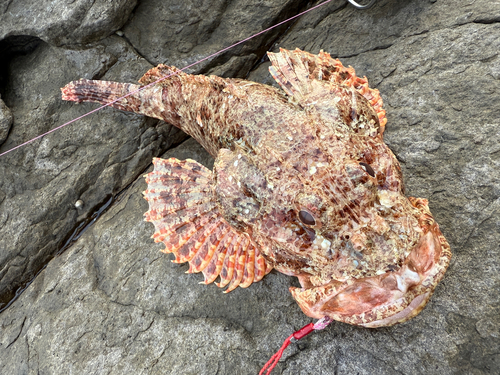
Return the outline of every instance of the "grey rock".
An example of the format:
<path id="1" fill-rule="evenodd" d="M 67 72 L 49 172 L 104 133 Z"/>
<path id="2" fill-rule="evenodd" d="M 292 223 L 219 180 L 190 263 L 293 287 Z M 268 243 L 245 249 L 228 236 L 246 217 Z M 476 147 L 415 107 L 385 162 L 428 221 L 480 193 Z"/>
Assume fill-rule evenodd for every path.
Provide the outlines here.
<path id="1" fill-rule="evenodd" d="M 340 11 L 337 3 L 333 2 L 299 19 L 285 36 L 278 41 L 278 45 L 283 47 L 299 48 L 316 53 L 322 48 L 336 57 L 348 57 L 375 50 L 382 50 L 389 47 L 396 42 L 400 43 L 410 36 L 426 34 L 441 30 L 451 30 L 461 25 L 473 23 L 482 24 L 492 24 L 500 21 L 500 17 L 494 5 L 487 1 L 481 0 L 472 2 L 458 4 L 450 1 L 438 1 L 434 3 L 427 1 L 416 2 L 412 1 L 377 1 L 373 7 L 366 11 L 360 11 L 344 2 L 339 3 L 344 6 Z M 493 55 L 493 49 L 486 54 Z"/>
<path id="2" fill-rule="evenodd" d="M 0 373 L 81 373 L 256 374 L 289 334 L 309 322 L 286 290 L 297 281 L 274 271 L 254 286 L 224 294 L 214 285 L 199 285 L 202 275 L 186 275 L 187 266 L 174 264 L 150 238 L 154 228 L 141 219 L 148 206 L 139 193 L 146 188 L 141 175 L 153 155 L 160 155 L 173 142 L 168 125 L 107 109 L 89 120 L 73 124 L 0 160 L 0 262 L 1 292 L 16 280 L 45 267 L 19 297 L 0 316 Z M 417 317 L 402 325 L 372 330 L 335 323 L 289 347 L 273 374 L 498 374 L 500 366 L 500 294 L 500 240 L 499 137 L 500 17 L 494 3 L 483 0 L 468 2 L 378 0 L 372 9 L 360 12 L 342 1 L 334 1 L 300 18 L 290 28 L 201 65 L 197 70 L 226 75 L 248 76 L 253 80 L 272 83 L 265 64 L 247 72 L 269 46 L 330 52 L 352 66 L 381 91 L 388 117 L 385 139 L 401 161 L 408 194 L 428 198 L 432 212 L 452 247 L 453 257 L 450 268 L 425 309 Z M 139 4 L 133 18 L 122 29 L 132 46 L 116 35 L 76 51 L 40 45 L 35 50 L 13 60 L 2 96 L 14 115 L 14 123 L 1 152 L 96 106 L 59 103 L 57 89 L 77 76 L 133 82 L 152 65 L 148 63 L 166 62 L 180 67 L 254 32 L 258 22 L 268 25 L 286 15 L 292 3 L 269 2 L 240 8 L 247 3 L 213 3 L 210 10 L 195 2 L 180 3 L 168 10 L 164 2 L 144 1 Z M 163 156 L 197 159 L 210 167 L 211 159 L 192 139 Z M 87 220 L 95 221 L 66 252 L 48 261 L 76 226 Z M 114 201 L 103 215 L 93 217 L 100 205 L 114 195 Z M 79 198 L 85 203 L 78 211 L 73 205 Z M 117 194 L 134 179 L 127 192 Z"/>
<path id="3" fill-rule="evenodd" d="M 113 1 L 99 0 L 90 2 L 85 0 L 10 0 L 0 2 L 0 39 L 30 36 L 35 37 L 55 46 L 83 44 L 94 42 L 112 34 L 122 26 L 128 19 L 138 0 L 121 0 Z"/>
<path id="4" fill-rule="evenodd" d="M 184 67 L 193 63 L 277 23 L 297 13 L 305 4 L 294 0 L 257 2 L 250 0 L 238 0 L 234 1 L 220 0 L 203 1 L 195 0 L 181 0 L 169 1 L 145 0 L 140 2 L 131 20 L 123 28 L 124 35 L 144 58 L 154 65 L 165 63 L 179 67 Z M 262 57 L 275 40 L 289 25 L 282 26 L 248 41 L 219 56 L 211 58 L 191 68 L 188 72 L 206 72 L 211 69 L 218 69 L 211 74 L 244 77 L 255 63 Z M 229 68 L 224 70 L 219 66 L 232 59 Z"/>
<path id="5" fill-rule="evenodd" d="M 4 156 L 0 164 L 0 300 L 3 305 L 45 265 L 71 235 L 78 223 L 88 220 L 98 207 L 133 181 L 150 164 L 152 156 L 167 149 L 171 145 L 183 139 L 183 134 L 162 122 L 116 111 L 105 110 L 96 115 L 87 117 L 23 148 Z M 41 41 L 31 54 L 14 58 L 9 65 L 11 73 L 5 87 L 3 98 L 13 113 L 15 122 L 0 152 L 6 150 L 83 114 L 97 106 L 67 104 L 60 99 L 60 88 L 70 81 L 81 77 L 131 81 L 135 81 L 151 66 L 141 58 L 119 37 L 112 37 L 84 50 L 70 50 L 52 47 Z M 86 203 L 81 209 L 76 210 L 74 204 L 79 199 Z"/>
<path id="6" fill-rule="evenodd" d="M 147 187 L 142 177 L 66 252 L 52 260 L 16 302 L 0 316 L 0 324 L 2 328 L 1 353 L 10 353 L 8 358 L 1 357 L 0 373 L 9 373 L 38 371 L 52 373 L 98 373 L 109 371 L 114 373 L 203 374 L 228 373 L 251 374 L 257 373 L 263 357 L 274 348 L 258 342 L 266 340 L 265 328 L 276 321 L 286 322 L 291 317 L 303 321 L 307 320 L 297 311 L 286 318 L 283 313 L 293 302 L 287 291 L 291 279 L 277 274 L 268 275 L 265 281 L 248 290 L 241 289 L 226 295 L 214 285 L 208 286 L 200 285 L 201 275 L 186 275 L 187 266 L 170 263 L 170 257 L 158 251 L 163 247 L 151 242 L 152 225 L 142 220 L 147 204 L 140 193 Z M 183 158 L 187 155 L 195 156 L 210 168 L 214 160 L 193 140 L 162 156 Z M 26 309 L 38 312 L 27 317 Z M 272 301 L 274 310 L 270 312 L 268 306 Z M 188 354 L 190 361 L 183 359 Z"/>
<path id="7" fill-rule="evenodd" d="M 0 145 L 5 141 L 7 137 L 11 127 L 13 121 L 13 117 L 11 112 L 10 110 L 0 98 Z"/>

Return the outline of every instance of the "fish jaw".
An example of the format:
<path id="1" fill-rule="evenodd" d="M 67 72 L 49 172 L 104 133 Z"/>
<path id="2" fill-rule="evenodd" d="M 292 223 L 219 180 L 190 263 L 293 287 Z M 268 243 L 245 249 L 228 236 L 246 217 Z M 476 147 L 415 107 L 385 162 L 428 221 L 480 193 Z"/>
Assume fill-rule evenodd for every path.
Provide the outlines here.
<path id="1" fill-rule="evenodd" d="M 442 279 L 451 259 L 450 247 L 430 213 L 427 200 L 420 198 L 409 198 L 412 205 L 420 210 L 419 224 L 423 232 L 419 241 L 412 250 L 399 270 L 395 271 L 388 271 L 383 274 L 375 276 L 349 280 L 344 282 L 334 281 L 327 284 L 315 287 L 307 287 L 307 277 L 299 277 L 303 288 L 289 288 L 292 295 L 307 316 L 318 319 L 327 316 L 335 320 L 350 324 L 373 328 L 392 325 L 404 322 L 416 316 L 425 306 L 438 283 Z"/>

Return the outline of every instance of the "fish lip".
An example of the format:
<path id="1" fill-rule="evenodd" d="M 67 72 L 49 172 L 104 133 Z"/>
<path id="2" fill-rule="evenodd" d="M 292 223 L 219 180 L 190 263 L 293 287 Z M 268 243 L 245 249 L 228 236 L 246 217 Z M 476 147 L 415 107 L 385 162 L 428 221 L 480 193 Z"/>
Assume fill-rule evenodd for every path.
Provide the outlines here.
<path id="1" fill-rule="evenodd" d="M 422 230 L 422 235 L 419 241 L 413 248 L 401 267 L 394 271 L 387 271 L 380 275 L 342 282 L 337 281 L 321 286 L 309 288 L 289 288 L 292 294 L 305 314 L 313 318 L 319 319 L 325 316 L 347 323 L 372 328 L 392 325 L 406 321 L 417 315 L 424 308 L 436 287 L 443 277 L 451 259 L 450 247 L 430 213 L 427 200 L 419 198 L 409 198 L 412 205 L 420 211 L 419 224 Z"/>
<path id="2" fill-rule="evenodd" d="M 409 271 L 419 275 L 420 280 L 416 283 L 408 287 L 407 293 L 403 294 L 402 298 L 407 298 L 408 302 L 405 307 L 401 310 L 372 321 L 360 324 L 359 325 L 369 328 L 373 328 L 392 325 L 404 322 L 416 316 L 423 310 L 439 283 L 443 278 L 451 260 L 451 251 L 448 243 L 440 231 L 439 226 L 432 218 L 426 204 L 427 211 L 423 220 L 425 221 L 421 227 L 425 233 L 405 261 L 403 266 L 400 271 L 401 275 Z M 392 305 L 398 305 L 403 306 L 402 301 L 394 301 Z"/>

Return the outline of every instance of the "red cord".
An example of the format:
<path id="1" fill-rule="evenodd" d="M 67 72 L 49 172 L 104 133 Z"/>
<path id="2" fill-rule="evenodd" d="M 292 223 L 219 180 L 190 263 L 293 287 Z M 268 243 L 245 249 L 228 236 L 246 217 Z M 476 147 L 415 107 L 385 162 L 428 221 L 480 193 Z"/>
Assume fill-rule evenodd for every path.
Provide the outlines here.
<path id="1" fill-rule="evenodd" d="M 266 375 L 269 375 L 273 369 L 274 369 L 282 355 L 284 351 L 289 345 L 292 339 L 298 340 L 304 337 L 310 333 L 314 330 L 314 323 L 310 323 L 299 330 L 295 332 L 286 339 L 281 347 L 271 358 L 264 366 L 259 373 L 259 375 L 263 375 L 265 370 L 267 369 Z"/>
<path id="2" fill-rule="evenodd" d="M 259 373 L 259 375 L 263 375 L 263 374 L 267 367 L 267 370 L 266 375 L 269 375 L 273 369 L 274 369 L 282 355 L 283 351 L 288 347 L 294 335 L 292 334 L 285 340 L 282 346 L 277 353 L 274 354 L 271 358 L 264 366 Z"/>
<path id="3" fill-rule="evenodd" d="M 292 335 L 294 339 L 298 340 L 304 337 L 310 333 L 314 330 L 314 325 L 313 323 L 309 323 L 309 324 L 305 326 L 299 330 L 293 333 L 293 335 Z"/>

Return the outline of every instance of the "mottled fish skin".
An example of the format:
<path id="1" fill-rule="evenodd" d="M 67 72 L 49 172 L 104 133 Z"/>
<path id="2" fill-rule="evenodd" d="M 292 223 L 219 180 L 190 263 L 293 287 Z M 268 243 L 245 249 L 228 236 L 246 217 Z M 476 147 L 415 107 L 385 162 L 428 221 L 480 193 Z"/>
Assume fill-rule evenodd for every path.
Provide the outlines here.
<path id="1" fill-rule="evenodd" d="M 169 122 L 194 137 L 215 159 L 214 171 L 202 170 L 197 162 L 155 159 L 155 171 L 146 177 L 158 176 L 160 199 L 150 184 L 145 194 L 151 206 L 145 218 L 156 225 L 156 240 L 165 242 L 167 252 L 174 252 L 178 261 L 190 261 L 190 272 L 204 272 L 206 284 L 221 276 L 220 286 L 229 285 L 229 290 L 260 280 L 273 267 L 279 271 L 299 278 L 302 288 L 291 288 L 292 294 L 306 315 L 316 318 L 328 316 L 340 321 L 370 327 L 390 325 L 410 319 L 422 309 L 445 272 L 451 256 L 450 248 L 432 217 L 425 199 L 405 197 L 399 163 L 383 141 L 383 131 L 387 122 L 378 91 L 369 88 L 366 79 L 357 77 L 353 68 L 347 68 L 324 52 L 314 55 L 299 50 L 291 51 L 281 49 L 279 54 L 270 53 L 271 73 L 284 90 L 244 80 L 190 75 L 162 65 L 150 70 L 139 82 L 143 86 L 172 73 L 177 74 L 113 104 L 115 108 L 139 113 Z M 142 86 L 101 81 L 79 80 L 62 88 L 64 100 L 108 103 Z M 173 212 L 165 208 L 177 204 Z"/>

